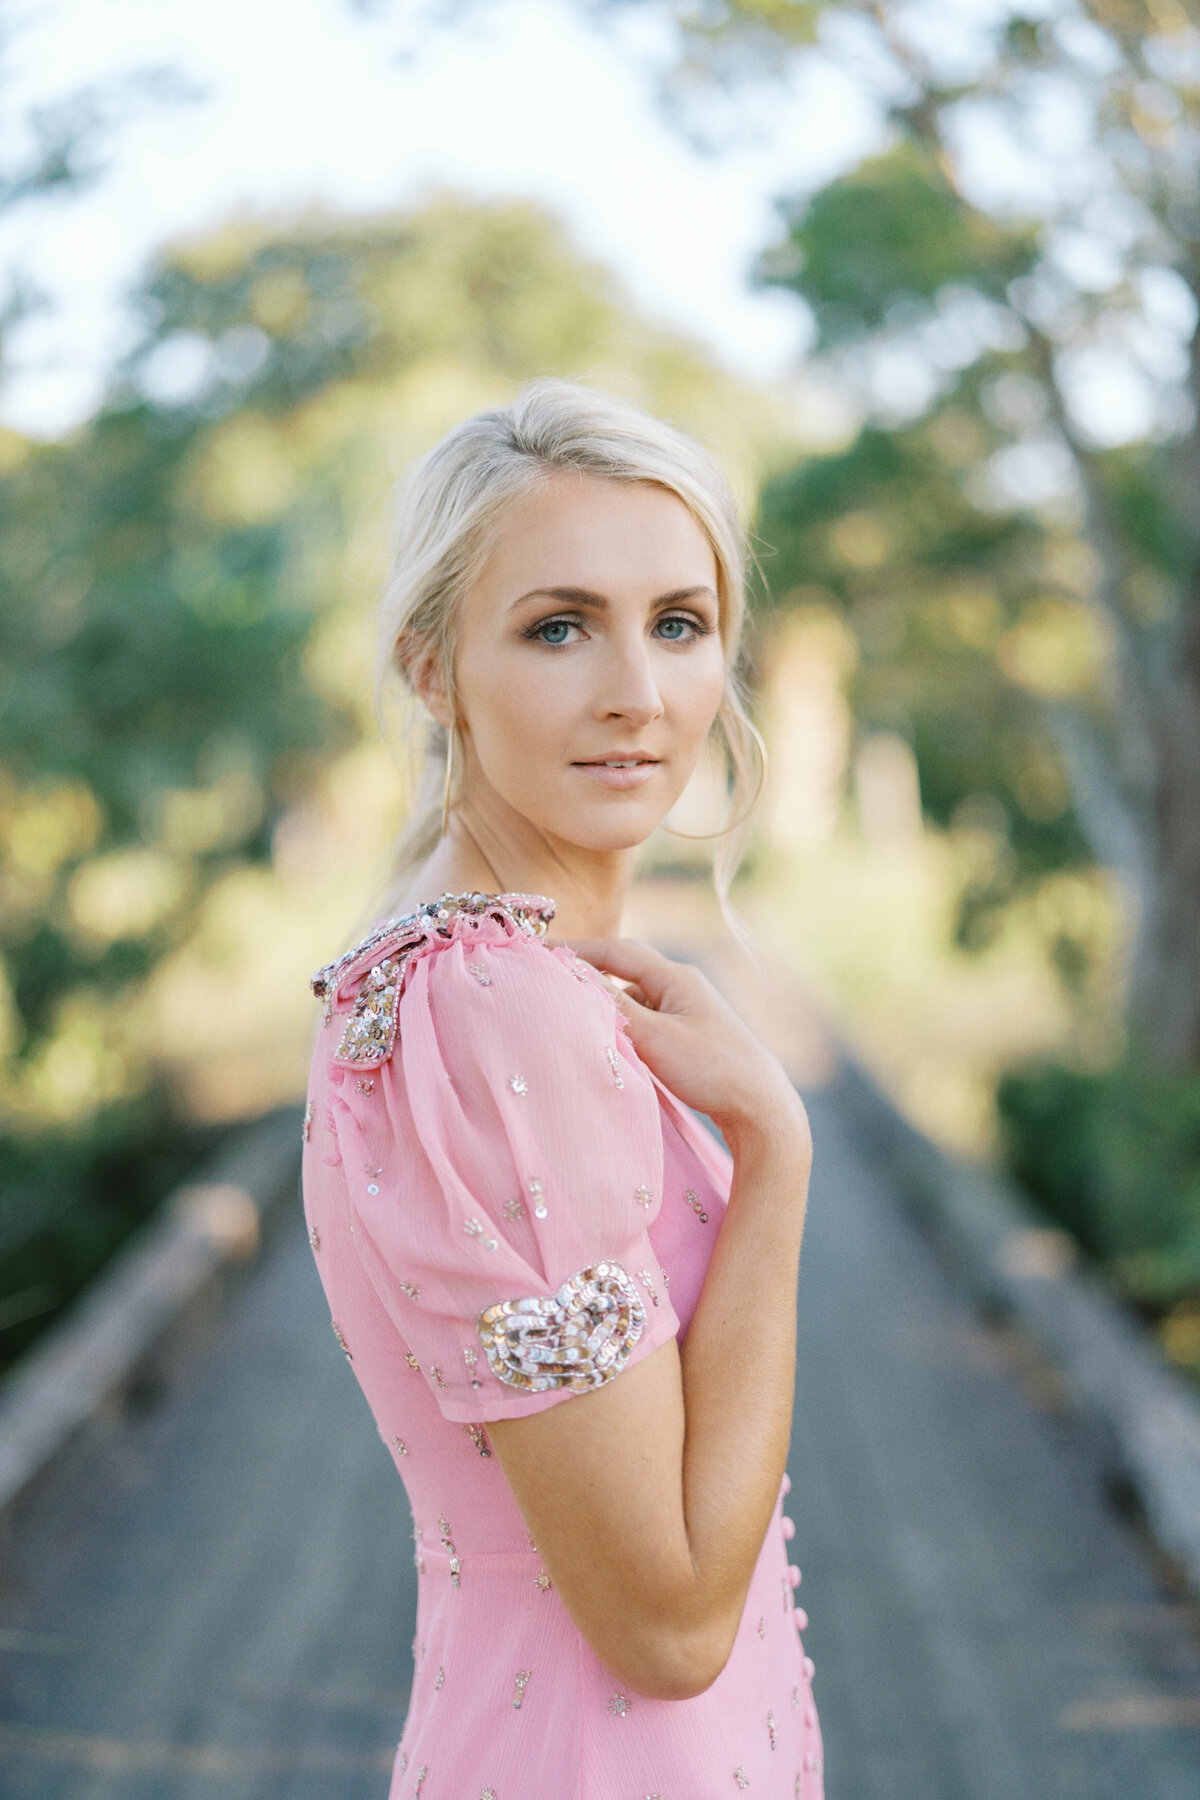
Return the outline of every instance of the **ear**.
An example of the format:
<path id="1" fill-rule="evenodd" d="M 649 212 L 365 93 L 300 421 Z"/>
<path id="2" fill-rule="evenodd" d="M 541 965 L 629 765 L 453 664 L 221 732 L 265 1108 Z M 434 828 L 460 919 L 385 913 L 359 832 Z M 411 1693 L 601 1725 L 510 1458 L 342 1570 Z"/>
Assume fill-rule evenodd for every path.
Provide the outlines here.
<path id="1" fill-rule="evenodd" d="M 405 630 L 397 639 L 393 654 L 396 662 L 427 709 L 438 723 L 448 730 L 451 723 L 451 711 L 446 695 L 439 658 L 431 651 L 427 640 Z"/>

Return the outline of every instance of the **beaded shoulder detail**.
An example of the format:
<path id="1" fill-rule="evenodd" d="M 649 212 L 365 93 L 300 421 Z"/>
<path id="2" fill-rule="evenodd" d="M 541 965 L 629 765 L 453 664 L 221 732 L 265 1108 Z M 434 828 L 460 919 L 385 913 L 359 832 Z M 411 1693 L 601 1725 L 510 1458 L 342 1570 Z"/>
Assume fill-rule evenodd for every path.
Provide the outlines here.
<path id="1" fill-rule="evenodd" d="M 333 1061 L 358 1067 L 378 1067 L 390 1057 L 394 1046 L 399 996 L 407 963 L 413 951 L 436 938 L 447 939 L 488 919 L 501 923 L 510 935 L 544 936 L 557 909 L 555 900 L 543 895 L 515 893 L 445 893 L 408 913 L 379 923 L 363 939 L 312 975 L 309 982 L 314 995 L 324 1002 L 326 1024 L 331 1020 L 338 995 L 349 981 L 362 977 L 354 1005 Z"/>

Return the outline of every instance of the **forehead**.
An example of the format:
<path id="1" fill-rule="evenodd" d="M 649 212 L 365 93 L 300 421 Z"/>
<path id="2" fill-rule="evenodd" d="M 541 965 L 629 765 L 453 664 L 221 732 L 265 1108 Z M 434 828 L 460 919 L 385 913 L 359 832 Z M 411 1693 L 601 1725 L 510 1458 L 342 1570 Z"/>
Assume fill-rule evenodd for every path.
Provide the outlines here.
<path id="1" fill-rule="evenodd" d="M 498 525 L 479 584 L 493 598 L 542 586 L 586 586 L 613 597 L 648 598 L 684 585 L 717 585 L 716 559 L 703 528 L 680 497 L 656 483 L 620 480 L 573 470 L 548 471 L 532 491 L 507 508 Z"/>

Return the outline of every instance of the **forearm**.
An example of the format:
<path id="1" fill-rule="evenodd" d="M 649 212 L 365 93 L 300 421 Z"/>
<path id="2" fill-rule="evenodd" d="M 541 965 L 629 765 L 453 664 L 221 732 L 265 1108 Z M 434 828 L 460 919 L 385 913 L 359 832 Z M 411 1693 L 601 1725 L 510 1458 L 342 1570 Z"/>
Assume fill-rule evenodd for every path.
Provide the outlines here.
<path id="1" fill-rule="evenodd" d="M 735 1163 L 730 1202 L 680 1354 L 685 1414 L 682 1478 L 684 1520 L 694 1573 L 694 1597 L 702 1628 L 731 1645 L 785 1468 L 793 1412 L 798 1271 L 812 1148 L 800 1110 L 787 1106 L 773 1110 L 765 1124 L 729 1134 Z"/>

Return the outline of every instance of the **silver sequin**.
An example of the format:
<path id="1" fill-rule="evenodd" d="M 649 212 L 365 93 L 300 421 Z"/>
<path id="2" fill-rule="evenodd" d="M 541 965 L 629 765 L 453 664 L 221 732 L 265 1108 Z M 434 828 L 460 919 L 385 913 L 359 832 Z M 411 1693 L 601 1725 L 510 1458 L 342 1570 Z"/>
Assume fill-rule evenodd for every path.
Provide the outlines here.
<path id="1" fill-rule="evenodd" d="M 536 1217 L 543 1218 L 547 1216 L 547 1208 L 544 1201 L 543 1183 L 541 1177 L 529 1177 L 528 1185 L 531 1197 L 534 1202 L 534 1213 Z"/>
<path id="2" fill-rule="evenodd" d="M 520 1710 L 526 1686 L 531 1678 L 532 1671 L 525 1669 L 517 1671 L 514 1678 L 515 1684 L 515 1695 L 512 1703 L 514 1709 Z"/>
<path id="3" fill-rule="evenodd" d="M 462 1229 L 467 1234 L 479 1240 L 488 1251 L 495 1251 L 498 1247 L 498 1240 L 487 1233 L 485 1227 L 475 1218 L 464 1221 Z"/>
<path id="4" fill-rule="evenodd" d="M 625 1716 L 631 1711 L 632 1701 L 623 1693 L 618 1691 L 612 1695 L 607 1704 L 607 1709 L 615 1716 Z"/>
<path id="5" fill-rule="evenodd" d="M 528 1084 L 524 1076 L 518 1073 L 510 1076 L 508 1084 L 514 1093 L 520 1095 L 524 1095 L 528 1093 Z"/>
<path id="6" fill-rule="evenodd" d="M 620 1088 L 624 1088 L 624 1081 L 620 1066 L 620 1059 L 615 1049 L 606 1045 L 605 1054 L 613 1074 L 616 1086 Z"/>
<path id="7" fill-rule="evenodd" d="M 493 1373 L 507 1384 L 530 1392 L 565 1387 L 581 1392 L 606 1382 L 622 1370 L 645 1325 L 645 1310 L 632 1279 L 618 1262 L 602 1261 L 572 1274 L 552 1296 L 523 1296 L 495 1303 L 480 1313 L 476 1325 Z"/>
<path id="8" fill-rule="evenodd" d="M 653 1192 L 644 1184 L 640 1184 L 635 1191 L 635 1198 L 638 1204 L 645 1208 L 649 1208 L 654 1200 Z"/>

